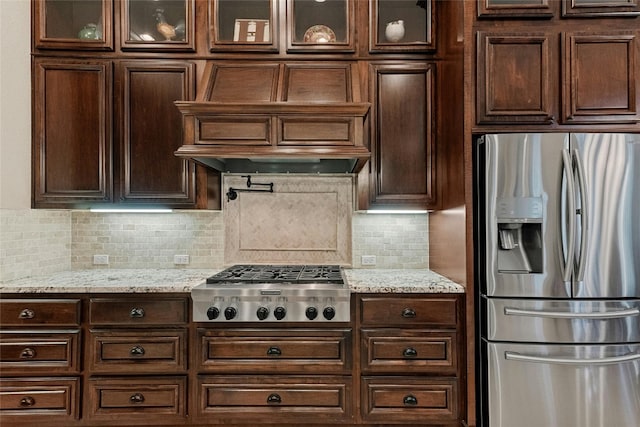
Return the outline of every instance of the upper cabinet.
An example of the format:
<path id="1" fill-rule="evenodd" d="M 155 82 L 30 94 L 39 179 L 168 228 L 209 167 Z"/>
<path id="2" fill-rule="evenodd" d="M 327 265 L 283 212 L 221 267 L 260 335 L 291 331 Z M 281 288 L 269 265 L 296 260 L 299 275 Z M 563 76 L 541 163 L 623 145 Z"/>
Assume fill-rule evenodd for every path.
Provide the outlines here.
<path id="1" fill-rule="evenodd" d="M 640 22 L 637 16 L 638 2 L 621 0 L 568 0 L 560 2 L 541 0 L 478 0 L 478 14 L 480 18 L 475 21 L 476 65 L 476 124 L 480 126 L 492 125 L 513 126 L 546 125 L 553 128 L 561 128 L 575 125 L 597 127 L 604 124 L 621 129 L 637 129 L 640 124 L 640 87 L 637 83 L 640 49 Z M 536 16 L 549 18 L 544 20 L 526 18 L 535 10 Z"/>
<path id="2" fill-rule="evenodd" d="M 209 23 L 208 27 L 210 48 L 211 51 L 255 51 L 278 52 L 278 4 L 276 0 L 249 0 L 245 1 L 229 0 L 209 0 Z"/>
<path id="3" fill-rule="evenodd" d="M 122 0 L 120 14 L 121 20 L 120 27 L 121 49 L 126 50 L 132 49 L 153 50 L 164 50 L 195 51 L 195 14 L 193 0 Z"/>
<path id="4" fill-rule="evenodd" d="M 41 49 L 103 50 L 113 50 L 113 42 L 112 25 L 113 19 L 113 5 L 111 1 L 101 0 L 69 0 L 65 1 L 53 0 L 32 0 L 32 9 L 33 41 L 35 47 Z"/>
<path id="5" fill-rule="evenodd" d="M 316 51 L 325 52 L 355 52 L 355 10 L 356 2 L 344 0 L 287 0 L 287 52 L 294 52 Z"/>
<path id="6" fill-rule="evenodd" d="M 370 15 L 369 48 L 371 52 L 418 52 L 435 50 L 435 15 L 433 11 L 433 0 L 373 0 L 370 4 Z"/>

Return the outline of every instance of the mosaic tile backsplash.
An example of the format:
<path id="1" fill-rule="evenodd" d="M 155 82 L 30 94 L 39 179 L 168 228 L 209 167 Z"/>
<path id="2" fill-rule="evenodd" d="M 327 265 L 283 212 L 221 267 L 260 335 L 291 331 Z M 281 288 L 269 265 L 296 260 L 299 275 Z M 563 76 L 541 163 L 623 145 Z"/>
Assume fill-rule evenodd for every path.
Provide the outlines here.
<path id="1" fill-rule="evenodd" d="M 98 213 L 86 211 L 48 210 L 18 210 L 0 209 L 0 282 L 61 271 L 103 268 L 220 268 L 224 266 L 224 228 L 223 213 L 219 211 L 176 211 L 164 214 L 114 213 Z M 424 214 L 368 214 L 355 212 L 352 216 L 352 268 L 370 268 L 361 264 L 361 255 L 376 255 L 376 265 L 372 268 L 428 268 L 428 216 Z M 93 265 L 93 254 L 109 255 L 109 265 Z M 190 263 L 185 266 L 173 264 L 175 254 L 188 255 Z"/>

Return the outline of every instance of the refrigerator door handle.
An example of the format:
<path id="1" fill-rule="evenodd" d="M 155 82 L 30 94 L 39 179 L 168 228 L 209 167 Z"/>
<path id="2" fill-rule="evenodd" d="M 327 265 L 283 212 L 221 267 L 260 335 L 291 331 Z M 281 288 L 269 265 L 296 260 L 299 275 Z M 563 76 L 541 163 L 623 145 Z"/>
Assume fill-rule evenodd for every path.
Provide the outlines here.
<path id="1" fill-rule="evenodd" d="M 518 316 L 544 317 L 549 318 L 589 319 L 612 319 L 626 317 L 636 316 L 640 315 L 640 309 L 636 308 L 606 312 L 586 313 L 565 312 L 557 311 L 548 311 L 526 310 L 508 307 L 504 307 L 504 311 L 505 315 Z"/>
<path id="2" fill-rule="evenodd" d="M 506 360 L 540 363 L 551 364 L 576 365 L 582 366 L 587 365 L 604 365 L 617 364 L 639 360 L 640 360 L 640 353 L 630 353 L 625 355 L 598 359 L 578 359 L 555 357 L 534 356 L 517 353 L 518 352 L 505 351 L 504 355 Z"/>
<path id="3" fill-rule="evenodd" d="M 588 194 L 585 177 L 584 167 L 581 159 L 579 155 L 578 150 L 574 149 L 573 154 L 578 176 L 578 182 L 580 198 L 580 207 L 579 211 L 581 219 L 581 228 L 579 260 L 577 270 L 577 282 L 582 282 L 584 279 L 586 259 L 587 241 L 586 236 L 589 234 L 585 231 L 588 229 L 589 209 L 588 211 L 589 203 L 587 198 Z"/>
<path id="4" fill-rule="evenodd" d="M 573 169 L 570 152 L 566 149 L 562 149 L 562 153 L 563 167 L 566 178 L 566 194 L 561 195 L 567 202 L 567 209 L 570 214 L 568 216 L 568 223 L 567 232 L 562 228 L 561 238 L 566 234 L 567 249 L 564 255 L 564 264 L 561 269 L 564 283 L 570 283 L 571 281 L 574 263 L 575 251 L 576 220 L 575 216 L 575 186 L 573 174 Z M 562 218 L 562 209 L 560 209 L 560 224 L 565 224 L 565 218 Z M 564 246 L 561 239 L 560 243 L 561 253 L 563 252 Z"/>

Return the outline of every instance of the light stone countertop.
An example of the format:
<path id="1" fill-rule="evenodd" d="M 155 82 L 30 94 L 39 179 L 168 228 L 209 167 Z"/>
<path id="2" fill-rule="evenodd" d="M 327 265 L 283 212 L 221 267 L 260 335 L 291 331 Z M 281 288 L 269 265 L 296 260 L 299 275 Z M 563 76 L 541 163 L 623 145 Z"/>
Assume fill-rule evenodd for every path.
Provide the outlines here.
<path id="1" fill-rule="evenodd" d="M 204 282 L 206 278 L 222 270 L 221 269 L 89 269 L 88 270 L 66 271 L 43 276 L 36 276 L 0 283 L 0 293 L 174 293 L 189 292 L 195 286 Z M 352 293 L 465 293 L 464 287 L 428 269 L 345 269 L 345 275 Z"/>
<path id="2" fill-rule="evenodd" d="M 450 280 L 428 269 L 345 269 L 346 278 L 352 293 L 465 293 L 465 288 L 461 285 Z"/>

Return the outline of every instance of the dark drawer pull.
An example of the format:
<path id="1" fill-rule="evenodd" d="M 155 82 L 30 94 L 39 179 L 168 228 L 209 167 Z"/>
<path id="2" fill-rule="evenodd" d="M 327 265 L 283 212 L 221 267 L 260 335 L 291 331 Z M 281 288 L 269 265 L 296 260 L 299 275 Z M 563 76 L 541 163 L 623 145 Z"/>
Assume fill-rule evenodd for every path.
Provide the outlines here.
<path id="1" fill-rule="evenodd" d="M 142 403 L 145 401 L 143 394 L 139 393 L 134 393 L 130 398 L 130 402 L 135 404 Z"/>
<path id="2" fill-rule="evenodd" d="M 405 308 L 404 310 L 403 308 L 402 314 L 401 314 L 403 318 L 415 318 L 416 316 L 416 312 L 414 309 L 410 308 Z"/>
<path id="3" fill-rule="evenodd" d="M 408 395 L 404 397 L 403 402 L 405 405 L 410 406 L 416 406 L 418 403 L 418 401 L 416 397 L 412 395 Z"/>
<path id="4" fill-rule="evenodd" d="M 33 319 L 35 316 L 35 311 L 27 308 L 28 309 L 23 309 L 19 314 L 19 319 Z"/>
<path id="5" fill-rule="evenodd" d="M 267 351 L 267 355 L 270 356 L 281 356 L 282 354 L 282 352 L 280 348 L 273 346 L 275 347 L 270 347 Z"/>
<path id="6" fill-rule="evenodd" d="M 19 403 L 21 407 L 29 407 L 34 406 L 36 402 L 34 398 L 30 396 L 26 396 L 21 399 Z"/>
<path id="7" fill-rule="evenodd" d="M 36 356 L 36 352 L 34 349 L 30 348 L 24 348 L 21 352 L 20 354 L 20 358 L 25 359 L 31 359 L 35 357 Z"/>
<path id="8" fill-rule="evenodd" d="M 403 355 L 406 358 L 412 358 L 417 357 L 418 353 L 416 349 L 410 347 L 405 349 L 404 348 Z"/>
<path id="9" fill-rule="evenodd" d="M 130 312 L 130 317 L 133 318 L 143 318 L 145 314 L 145 312 L 143 308 L 132 308 Z"/>
<path id="10" fill-rule="evenodd" d="M 282 400 L 279 394 L 273 393 L 274 394 L 270 394 L 267 398 L 267 403 L 270 404 L 280 404 Z"/>
<path id="11" fill-rule="evenodd" d="M 131 348 L 130 353 L 133 356 L 141 356 L 145 354 L 145 349 L 141 346 L 135 346 Z"/>

